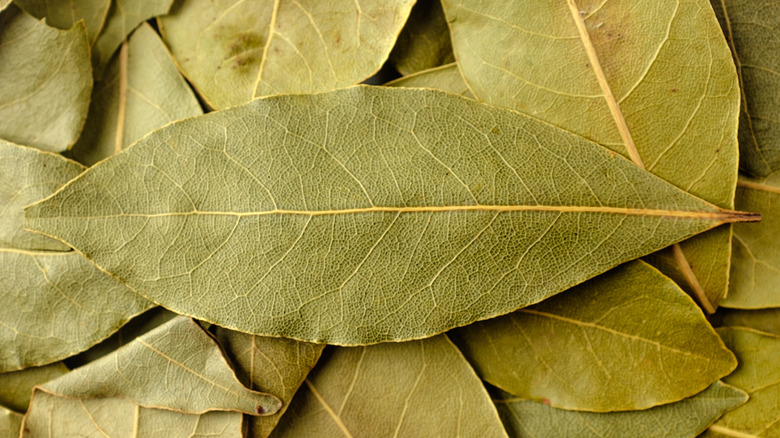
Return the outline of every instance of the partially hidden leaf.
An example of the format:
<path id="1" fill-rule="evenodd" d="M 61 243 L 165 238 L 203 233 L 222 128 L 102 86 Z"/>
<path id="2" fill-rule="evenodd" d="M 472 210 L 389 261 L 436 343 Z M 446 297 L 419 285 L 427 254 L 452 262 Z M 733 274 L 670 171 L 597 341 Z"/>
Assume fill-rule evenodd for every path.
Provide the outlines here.
<path id="1" fill-rule="evenodd" d="M 76 23 L 69 31 L 51 28 L 12 6 L 0 13 L 0 107 L 0 138 L 45 150 L 61 152 L 75 143 L 86 119 L 92 87 L 92 77 L 90 61 L 90 51 L 84 23 Z"/>
<path id="2" fill-rule="evenodd" d="M 780 336 L 780 308 L 750 310 L 734 309 L 729 309 L 723 308 L 715 314 L 717 326 L 730 327 L 744 327 Z"/>
<path id="3" fill-rule="evenodd" d="M 411 88 L 427 88 L 440 90 L 449 92 L 473 99 L 473 95 L 464 81 L 455 63 L 452 63 L 411 74 L 387 83 L 386 86 Z"/>
<path id="4" fill-rule="evenodd" d="M 320 358 L 324 345 L 308 343 L 289 339 L 254 336 L 217 327 L 216 337 L 236 366 L 236 372 L 239 379 L 246 387 L 274 394 L 282 400 L 282 407 L 275 415 L 262 417 L 252 416 L 245 418 L 246 436 L 257 438 L 268 437 L 288 407 L 290 402 L 312 368 Z"/>
<path id="5" fill-rule="evenodd" d="M 347 345 L 421 338 L 533 304 L 624 262 L 726 222 L 756 220 L 756 215 L 723 210 L 681 191 L 608 150 L 536 120 L 440 91 L 361 86 L 317 95 L 278 96 L 171 124 L 149 134 L 129 149 L 87 170 L 51 197 L 27 208 L 26 227 L 60 238 L 138 292 L 169 309 L 247 333 Z"/>
<path id="6" fill-rule="evenodd" d="M 69 370 L 60 361 L 53 364 L 41 367 L 35 367 L 13 372 L 0 373 L 0 405 L 22 413 L 27 411 L 32 393 L 34 387 L 64 375 Z"/>
<path id="7" fill-rule="evenodd" d="M 747 403 L 723 416 L 720 420 L 710 427 L 703 437 L 777 437 L 780 433 L 780 411 L 777 407 L 780 403 L 780 337 L 748 329 L 734 328 L 722 328 L 717 330 L 726 344 L 735 354 L 739 362 L 739 367 L 723 381 L 747 392 L 750 398 Z"/>
<path id="8" fill-rule="evenodd" d="M 623 265 L 541 303 L 502 317 L 480 322 L 454 331 L 452 337 L 481 377 L 493 385 L 522 398 L 540 400 L 553 407 L 600 412 L 644 409 L 681 400 L 702 391 L 718 379 L 727 375 L 737 366 L 735 359 L 706 320 L 695 302 L 672 281 L 645 263 L 637 261 Z"/>
<path id="9" fill-rule="evenodd" d="M 165 409 L 198 415 L 213 410 L 240 412 L 253 415 L 273 415 L 280 407 L 280 401 L 274 396 L 250 390 L 242 386 L 223 356 L 219 346 L 195 321 L 185 317 L 178 317 L 143 335 L 112 353 L 37 388 L 36 391 L 73 399 L 124 399 L 144 407 Z"/>
<path id="10" fill-rule="evenodd" d="M 22 415 L 0 405 L 0 436 L 5 437 L 14 438 L 20 436 L 23 417 Z"/>
<path id="11" fill-rule="evenodd" d="M 45 18 L 48 25 L 61 29 L 70 29 L 78 20 L 83 20 L 88 34 L 90 45 L 94 43 L 105 23 L 112 0 L 14 0 L 15 4 L 29 14 L 40 19 Z"/>
<path id="12" fill-rule="evenodd" d="M 391 54 L 389 60 L 402 75 L 407 75 L 454 62 L 454 58 L 449 30 L 440 0 L 418 0 L 412 9 L 408 20 L 400 34 Z"/>
<path id="13" fill-rule="evenodd" d="M 87 124 L 81 138 L 68 155 L 89 166 L 118 152 L 153 130 L 175 120 L 203 113 L 195 96 L 178 71 L 164 45 L 154 30 L 144 22 L 121 47 L 117 56 L 113 58 L 102 78 L 94 88 Z"/>
<path id="14" fill-rule="evenodd" d="M 734 227 L 733 253 L 731 281 L 728 295 L 721 304 L 726 307 L 748 309 L 780 307 L 780 231 L 780 171 L 761 178 L 740 177 L 737 194 L 737 205 L 741 208 L 749 208 L 762 213 L 762 221 L 752 227 Z"/>
<path id="15" fill-rule="evenodd" d="M 397 436 L 459 436 L 506 437 L 499 418 L 486 390 L 458 350 L 444 335 L 419 341 L 400 343 L 389 343 L 357 348 L 334 348 L 326 353 L 293 400 L 291 406 L 273 433 L 272 437 L 317 436 L 328 437 Z"/>
<path id="16" fill-rule="evenodd" d="M 510 437 L 547 438 L 569 437 L 594 438 L 620 438 L 628 436 L 639 438 L 666 438 L 695 437 L 725 413 L 745 403 L 747 396 L 743 391 L 717 381 L 704 391 L 690 398 L 674 403 L 638 411 L 601 413 L 570 411 L 554 408 L 537 402 L 515 398 L 508 394 L 503 394 L 494 401 Z"/>
<path id="17" fill-rule="evenodd" d="M 387 58 L 414 4 L 414 0 L 337 0 L 325 2 L 314 0 L 289 1 L 285 0 L 222 0 L 207 2 L 196 0 L 183 0 L 176 3 L 169 14 L 159 19 L 161 32 L 183 72 L 210 105 L 217 109 L 245 103 L 257 97 L 283 93 L 310 93 L 330 90 L 360 83 L 378 71 Z"/>
<path id="18" fill-rule="evenodd" d="M 634 162 L 680 188 L 724 208 L 733 207 L 738 164 L 737 132 L 739 112 L 739 85 L 728 47 L 708 0 L 612 1 L 581 0 L 493 1 L 488 4 L 480 0 L 442 0 L 451 28 L 454 52 L 464 78 L 479 100 L 524 112 L 581 135 L 630 158 Z M 663 257 L 681 269 L 665 269 L 669 263 L 650 259 L 694 294 L 710 313 L 728 287 L 730 234 L 728 227 L 679 245 Z"/>

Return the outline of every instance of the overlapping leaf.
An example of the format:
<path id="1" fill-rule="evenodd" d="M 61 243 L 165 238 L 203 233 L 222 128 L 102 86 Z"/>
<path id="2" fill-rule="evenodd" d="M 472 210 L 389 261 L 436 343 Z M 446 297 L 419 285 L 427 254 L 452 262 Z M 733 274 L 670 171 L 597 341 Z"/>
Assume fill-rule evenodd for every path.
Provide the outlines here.
<path id="1" fill-rule="evenodd" d="M 727 221 L 756 219 L 754 215 L 726 211 L 684 193 L 608 150 L 533 119 L 434 90 L 357 87 L 319 95 L 274 97 L 169 125 L 140 140 L 134 147 L 89 169 L 47 200 L 27 208 L 27 227 L 59 237 L 140 293 L 177 312 L 250 333 L 350 345 L 424 337 L 532 304 L 627 261 Z"/>
<path id="2" fill-rule="evenodd" d="M 454 62 L 454 58 L 449 30 L 440 0 L 418 0 L 412 9 L 408 20 L 400 34 L 394 48 L 390 55 L 389 60 L 402 75 L 406 75 L 433 68 Z"/>
<path id="3" fill-rule="evenodd" d="M 387 86 L 413 88 L 428 88 L 446 91 L 466 97 L 473 98 L 472 94 L 463 80 L 456 64 L 453 63 L 442 66 L 418 72 L 398 79 L 385 84 Z"/>
<path id="4" fill-rule="evenodd" d="M 61 29 L 69 29 L 80 20 L 84 20 L 85 25 L 89 39 L 90 45 L 94 44 L 105 23 L 112 0 L 14 0 L 14 3 L 26 12 L 40 19 L 45 18 L 48 25 Z"/>
<path id="5" fill-rule="evenodd" d="M 746 310 L 734 309 L 722 309 L 715 315 L 716 319 L 717 325 L 725 327 L 745 327 L 780 336 L 780 308 L 774 308 L 772 309 Z"/>
<path id="6" fill-rule="evenodd" d="M 23 416 L 20 414 L 4 407 L 0 406 L 0 436 L 9 437 L 17 437 L 21 432 L 21 428 Z"/>
<path id="7" fill-rule="evenodd" d="M 1 405 L 19 412 L 25 412 L 29 404 L 33 389 L 37 385 L 42 384 L 61 376 L 69 371 L 61 362 L 45 366 L 30 368 L 14 372 L 0 373 L 0 405 Z"/>

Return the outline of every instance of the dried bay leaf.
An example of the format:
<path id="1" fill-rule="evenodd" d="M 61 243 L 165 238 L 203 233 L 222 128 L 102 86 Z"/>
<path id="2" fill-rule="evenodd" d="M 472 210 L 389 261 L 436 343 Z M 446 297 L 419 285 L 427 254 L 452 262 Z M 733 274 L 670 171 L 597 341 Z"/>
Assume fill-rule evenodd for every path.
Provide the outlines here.
<path id="1" fill-rule="evenodd" d="M 502 317 L 480 322 L 455 330 L 451 336 L 482 378 L 493 385 L 522 398 L 541 400 L 553 407 L 598 412 L 644 409 L 681 400 L 697 393 L 731 372 L 738 364 L 704 317 L 696 303 L 673 282 L 645 263 L 637 261 L 620 266 L 592 280 L 538 304 Z"/>
<path id="2" fill-rule="evenodd" d="M 427 88 L 440 90 L 449 92 L 473 99 L 473 95 L 462 78 L 456 64 L 454 63 L 422 71 L 406 76 L 397 79 L 386 84 L 386 86 L 411 88 Z"/>
<path id="3" fill-rule="evenodd" d="M 23 417 L 22 415 L 0 405 L 0 436 L 5 437 L 16 437 L 20 436 Z"/>
<path id="4" fill-rule="evenodd" d="M 53 364 L 41 367 L 36 367 L 18 371 L 4 373 L 0 373 L 0 405 L 4 406 L 19 412 L 26 412 L 32 395 L 33 388 L 37 385 L 42 384 L 59 377 L 68 372 L 68 369 L 60 361 Z"/>
<path id="5" fill-rule="evenodd" d="M 455 436 L 506 437 L 503 427 L 484 387 L 455 346 L 443 335 L 415 342 L 389 343 L 357 348 L 334 348 L 326 352 L 294 398 L 289 409 L 273 433 L 273 437 L 319 436 L 325 437 L 424 436 Z"/>
<path id="6" fill-rule="evenodd" d="M 94 43 L 105 23 L 112 0 L 14 0 L 15 5 L 36 18 L 45 18 L 48 25 L 61 29 L 69 29 L 80 20 L 84 20 L 90 45 Z"/>
<path id="7" fill-rule="evenodd" d="M 144 22 L 131 36 L 108 66 L 102 80 L 95 85 L 87 124 L 80 139 L 68 155 L 88 165 L 112 155 L 153 130 L 173 121 L 202 113 L 199 103 L 174 64 L 166 48 L 153 29 Z"/>
<path id="8" fill-rule="evenodd" d="M 780 336 L 780 308 L 751 310 L 732 309 L 722 308 L 714 315 L 716 325 L 726 327 L 744 327 Z"/>
<path id="9" fill-rule="evenodd" d="M 143 138 L 132 148 L 87 170 L 50 198 L 27 208 L 26 227 L 60 238 L 138 292 L 171 310 L 244 332 L 347 345 L 421 338 L 533 304 L 624 262 L 729 221 L 756 220 L 756 215 L 722 210 L 669 185 L 612 152 L 536 120 L 436 90 L 356 87 L 319 95 L 279 96 L 171 124 Z"/>
<path id="10" fill-rule="evenodd" d="M 387 58 L 414 4 L 413 0 L 379 0 L 361 1 L 343 0 L 324 2 L 309 0 L 292 1 L 286 0 L 221 0 L 210 2 L 183 0 L 176 3 L 169 14 L 158 20 L 164 40 L 170 48 L 183 72 L 207 102 L 214 108 L 223 108 L 245 103 L 257 97 L 285 93 L 310 93 L 330 90 L 360 83 L 378 71 Z"/>
<path id="11" fill-rule="evenodd" d="M 390 55 L 389 60 L 403 76 L 454 62 L 454 58 L 449 30 L 440 0 L 418 0 L 412 9 L 406 24 L 402 30 Z"/>
<path id="12" fill-rule="evenodd" d="M 708 0 L 667 0 L 651 2 L 583 0 L 518 2 L 510 0 L 493 1 L 487 4 L 478 0 L 442 0 L 450 24 L 455 54 L 464 79 L 479 100 L 524 112 L 581 135 L 625 155 L 672 184 L 724 208 L 732 208 L 738 165 L 736 134 L 739 114 L 739 94 L 738 81 L 727 45 Z M 684 266 L 682 270 L 664 270 L 694 293 L 708 311 L 725 294 L 728 285 L 730 232 L 727 228 L 682 244 L 664 256 Z"/>
<path id="13" fill-rule="evenodd" d="M 63 151 L 75 143 L 86 119 L 92 85 L 89 44 L 83 23 L 76 23 L 71 29 L 64 31 L 48 27 L 12 5 L 0 14 L 0 103 L 0 138 L 17 143 L 55 152 Z"/>
<path id="14" fill-rule="evenodd" d="M 604 413 L 581 412 L 558 409 L 536 402 L 514 398 L 506 393 L 494 400 L 508 433 L 512 437 L 554 438 L 561 437 L 608 437 L 621 438 L 627 436 L 639 438 L 668 438 L 691 437 L 699 434 L 726 412 L 742 404 L 747 400 L 747 396 L 743 391 L 717 381 L 703 392 L 679 402 L 639 411 Z"/>

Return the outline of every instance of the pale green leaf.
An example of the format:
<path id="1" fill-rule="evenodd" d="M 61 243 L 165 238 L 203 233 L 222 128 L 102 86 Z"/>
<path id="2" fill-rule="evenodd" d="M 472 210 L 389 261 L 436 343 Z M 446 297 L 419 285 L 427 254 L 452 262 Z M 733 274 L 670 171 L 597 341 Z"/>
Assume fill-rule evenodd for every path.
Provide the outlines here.
<path id="1" fill-rule="evenodd" d="M 128 400 L 142 407 L 161 408 L 187 413 L 198 414 L 216 410 L 241 412 L 254 415 L 275 413 L 280 407 L 280 401 L 274 396 L 250 390 L 242 386 L 223 356 L 219 346 L 195 321 L 185 317 L 178 317 L 141 336 L 113 353 L 72 371 L 63 377 L 49 382 L 36 389 L 50 394 L 77 399 L 116 398 Z"/>
<path id="2" fill-rule="evenodd" d="M 733 374 L 724 379 L 726 383 L 733 385 L 747 392 L 750 398 L 747 403 L 725 415 L 708 430 L 704 437 L 775 437 L 780 436 L 780 374 L 780 337 L 747 329 L 733 328 L 717 329 L 724 341 L 737 357 L 739 365 Z"/>
<path id="3" fill-rule="evenodd" d="M 0 140 L 0 248 L 13 248 L 27 250 L 48 250 L 65 251 L 71 248 L 53 239 L 23 230 L 22 226 L 24 214 L 23 207 L 47 196 L 83 171 L 84 167 L 59 155 L 13 144 Z"/>
<path id="4" fill-rule="evenodd" d="M 522 398 L 542 400 L 553 407 L 598 412 L 644 409 L 677 401 L 696 394 L 733 370 L 737 365 L 735 358 L 725 347 L 694 301 L 673 282 L 645 263 L 637 261 L 619 267 L 543 302 L 503 317 L 480 322 L 454 331 L 452 337 L 483 379 L 495 386 Z"/>
<path id="5" fill-rule="evenodd" d="M 46 24 L 61 29 L 70 29 L 78 20 L 84 20 L 85 25 L 89 39 L 90 45 L 94 43 L 105 23 L 112 0 L 14 0 L 15 4 L 29 14 L 39 19 L 46 18 Z"/>
<path id="6" fill-rule="evenodd" d="M 725 307 L 749 309 L 780 307 L 780 232 L 780 170 L 766 177 L 756 179 L 745 177 L 740 177 L 737 194 L 737 207 L 748 208 L 763 213 L 761 222 L 751 227 L 734 226 L 732 270 L 729 293 L 722 303 Z"/>
<path id="7" fill-rule="evenodd" d="M 165 14 L 169 11 L 174 0 L 113 0 L 103 28 L 92 47 L 92 59 L 96 73 L 96 77 L 101 77 L 105 67 L 122 42 L 138 25 L 151 18 Z"/>
<path id="8" fill-rule="evenodd" d="M 34 386 L 50 381 L 68 372 L 68 369 L 60 362 L 46 366 L 30 368 L 18 371 L 4 373 L 0 373 L 0 405 L 10 408 L 18 412 L 26 412 L 28 407 Z"/>
<path id="9" fill-rule="evenodd" d="M 138 406 L 129 401 L 120 399 L 98 399 L 90 400 L 70 399 L 51 395 L 37 390 L 31 408 L 24 420 L 24 432 L 21 436 L 30 438 L 45 437 L 49 438 L 64 437 L 126 438 L 147 437 L 186 438 L 241 438 L 242 414 L 234 412 L 209 412 L 201 415 L 187 414 L 159 409 L 151 409 Z"/>
<path id="10" fill-rule="evenodd" d="M 144 22 L 121 47 L 118 55 L 113 58 L 101 80 L 95 87 L 86 126 L 80 139 L 68 155 L 86 164 L 91 165 L 104 158 L 111 156 L 153 130 L 175 120 L 202 114 L 201 108 L 195 96 L 175 66 L 166 48 L 153 29 Z"/>
<path id="11" fill-rule="evenodd" d="M 411 88 L 428 88 L 446 91 L 466 97 L 470 98 L 474 98 L 463 79 L 455 63 L 422 71 L 397 79 L 386 84 L 387 86 Z"/>
<path id="12" fill-rule="evenodd" d="M 50 151 L 63 151 L 76 142 L 87 115 L 92 84 L 89 47 L 84 23 L 77 23 L 69 30 L 60 30 L 48 27 L 12 5 L 0 14 L 0 106 L 0 138 Z"/>
<path id="13" fill-rule="evenodd" d="M 738 167 L 737 131 L 739 112 L 739 85 L 729 50 L 708 0 L 668 0 L 646 1 L 547 0 L 529 1 L 498 0 L 487 3 L 480 0 L 442 0 L 450 24 L 455 55 L 466 82 L 479 100 L 524 112 L 581 135 L 621 153 L 672 184 L 724 208 L 732 208 Z M 691 269 L 682 285 L 715 303 L 725 294 L 728 284 L 730 232 L 726 230 L 681 245 L 681 254 Z"/>
<path id="14" fill-rule="evenodd" d="M 751 310 L 731 309 L 721 308 L 715 315 L 717 325 L 727 327 L 745 327 L 769 333 L 780 336 L 780 308 Z"/>
<path id="15" fill-rule="evenodd" d="M 726 412 L 744 403 L 747 399 L 747 395 L 738 389 L 720 382 L 716 382 L 706 390 L 692 397 L 679 402 L 656 407 L 648 410 L 610 413 L 600 413 L 569 411 L 553 408 L 540 403 L 508 397 L 495 400 L 498 411 L 510 436 L 515 437 L 551 438 L 566 437 L 578 437 L 621 438 L 629 436 L 633 438 L 670 438 L 693 437 L 700 433 Z"/>
<path id="16" fill-rule="evenodd" d="M 210 105 L 217 109 L 245 103 L 256 97 L 285 93 L 310 93 L 330 90 L 360 83 L 375 74 L 386 60 L 414 4 L 414 0 L 336 0 L 325 2 L 314 0 L 220 0 L 208 2 L 197 0 L 183 0 L 176 3 L 169 14 L 158 21 L 165 41 L 170 48 L 183 72 Z"/>
<path id="17" fill-rule="evenodd" d="M 307 343 L 289 339 L 262 337 L 245 334 L 217 327 L 216 337 L 235 364 L 238 378 L 248 388 L 274 394 L 282 400 L 282 407 L 275 415 L 263 417 L 253 416 L 244 419 L 247 430 L 246 436 L 258 438 L 268 437 L 288 407 L 291 400 L 311 369 L 317 362 L 325 345 Z"/>
<path id="18" fill-rule="evenodd" d="M 153 132 L 126 151 L 92 167 L 45 201 L 27 208 L 26 227 L 57 236 L 140 293 L 174 311 L 248 333 L 346 345 L 421 338 L 530 305 L 577 284 L 612 267 L 728 221 L 755 220 L 755 215 L 722 210 L 669 185 L 611 151 L 533 119 L 436 90 L 355 87 L 330 93 L 280 96 L 178 122 Z"/>
<path id="19" fill-rule="evenodd" d="M 389 60 L 403 76 L 454 62 L 454 58 L 449 30 L 440 0 L 418 0 L 412 9 L 406 24 L 398 37 L 396 44 L 391 53 Z"/>
<path id="20" fill-rule="evenodd" d="M 780 55 L 780 9 L 774 1 L 710 0 L 731 48 L 739 77 L 742 94 L 742 110 L 740 116 L 739 140 L 740 144 L 740 165 L 746 171 L 756 175 L 766 176 L 772 172 L 780 169 L 780 100 Z"/>
<path id="21" fill-rule="evenodd" d="M 23 417 L 22 415 L 0 405 L 0 437 L 16 438 L 20 435 Z"/>
<path id="22" fill-rule="evenodd" d="M 291 406 L 273 433 L 272 437 L 405 437 L 409 436 L 474 437 L 506 437 L 499 418 L 486 390 L 458 350 L 445 335 L 419 341 L 400 343 L 389 343 L 357 348 L 334 348 L 326 352 L 293 400 Z"/>

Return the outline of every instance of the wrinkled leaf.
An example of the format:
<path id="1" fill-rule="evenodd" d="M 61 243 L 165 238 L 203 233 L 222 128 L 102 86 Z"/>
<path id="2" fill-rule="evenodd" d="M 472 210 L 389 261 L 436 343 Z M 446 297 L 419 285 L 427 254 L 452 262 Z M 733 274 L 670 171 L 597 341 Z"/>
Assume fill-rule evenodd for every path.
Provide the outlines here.
<path id="1" fill-rule="evenodd" d="M 457 349 L 445 335 L 419 341 L 402 343 L 389 343 L 357 348 L 335 348 L 326 353 L 293 400 L 289 409 L 273 433 L 273 437 L 317 436 L 327 437 L 440 436 L 476 436 L 483 437 L 506 436 L 495 409 L 484 387 Z"/>
<path id="2" fill-rule="evenodd" d="M 747 392 L 750 398 L 747 403 L 725 415 L 708 430 L 704 437 L 716 437 L 720 436 L 739 437 L 753 436 L 758 437 L 776 437 L 780 435 L 780 382 L 780 337 L 746 329 L 734 328 L 717 329 L 727 346 L 734 352 L 740 364 L 733 374 L 723 380 Z"/>
<path id="3" fill-rule="evenodd" d="M 23 416 L 20 414 L 4 407 L 0 405 L 0 437 L 18 437 L 20 434 Z"/>
<path id="4" fill-rule="evenodd" d="M 462 77 L 455 63 L 418 72 L 387 83 L 387 86 L 411 88 L 430 88 L 449 92 L 473 99 L 473 95 L 469 90 Z"/>
<path id="5" fill-rule="evenodd" d="M 739 77 L 742 94 L 739 135 L 741 168 L 755 175 L 765 176 L 776 170 L 780 170 L 780 95 L 780 55 L 780 11 L 776 2 L 729 0 L 710 0 L 731 48 Z"/>
<path id="6" fill-rule="evenodd" d="M 726 307 L 748 309 L 780 307 L 780 232 L 780 172 L 775 172 L 764 178 L 754 179 L 746 177 L 740 177 L 737 195 L 737 205 L 741 208 L 748 208 L 762 213 L 762 222 L 751 227 L 734 227 L 732 271 L 729 293 L 721 304 Z"/>
<path id="7" fill-rule="evenodd" d="M 61 29 L 70 29 L 78 20 L 84 20 L 85 25 L 91 46 L 97 38 L 105 23 L 112 0 L 14 0 L 14 3 L 26 12 L 39 19 L 45 18 L 48 25 Z"/>
<path id="8" fill-rule="evenodd" d="M 412 9 L 406 24 L 398 37 L 396 44 L 390 55 L 390 61 L 403 76 L 454 62 L 454 58 L 449 30 L 440 0 L 418 0 Z"/>
<path id="9" fill-rule="evenodd" d="M 209 412 L 201 415 L 187 414 L 159 409 L 151 409 L 138 406 L 129 401 L 120 399 L 103 399 L 85 400 L 64 398 L 37 391 L 33 400 L 30 411 L 24 419 L 24 433 L 21 437 L 108 437 L 117 438 L 154 437 L 177 438 L 240 438 L 242 414 L 234 412 Z"/>
<path id="10" fill-rule="evenodd" d="M 84 23 L 77 23 L 69 30 L 60 30 L 49 27 L 12 6 L 0 13 L 0 107 L 0 138 L 17 143 L 52 151 L 63 151 L 76 142 L 87 115 L 92 84 L 89 47 Z"/>
<path id="11" fill-rule="evenodd" d="M 554 407 L 599 412 L 643 409 L 680 400 L 700 392 L 735 368 L 736 361 L 706 320 L 695 302 L 673 282 L 645 263 L 637 261 L 616 268 L 592 280 L 538 304 L 505 316 L 481 322 L 456 330 L 453 339 L 481 377 L 493 385 L 523 398 L 541 400 Z"/>
<path id="12" fill-rule="evenodd" d="M 65 376 L 40 386 L 37 390 L 60 396 L 79 399 L 116 398 L 128 400 L 140 406 L 154 408 L 162 408 L 185 413 L 198 414 L 216 410 L 241 412 L 254 415 L 275 413 L 280 407 L 279 400 L 274 396 L 250 390 L 241 385 L 233 371 L 225 360 L 219 347 L 209 335 L 193 320 L 183 317 L 178 317 L 141 336 L 113 353 L 72 371 Z"/>
<path id="13" fill-rule="evenodd" d="M 454 51 L 466 82 L 479 100 L 524 112 L 589 138 L 626 156 L 672 184 L 724 208 L 732 208 L 738 162 L 736 134 L 739 110 L 739 87 L 729 51 L 708 0 L 617 1 L 577 0 L 512 1 L 442 0 L 451 27 Z M 730 232 L 722 230 L 683 244 L 677 260 L 685 256 L 691 271 L 685 269 L 681 284 L 716 303 L 725 294 L 728 283 Z"/>
<path id="14" fill-rule="evenodd" d="M 164 45 L 149 24 L 143 23 L 131 36 L 108 66 L 102 80 L 95 85 L 88 121 L 82 136 L 69 155 L 83 163 L 91 165 L 118 152 L 153 130 L 175 120 L 203 113 L 195 96 L 178 71 Z"/>
<path id="15" fill-rule="evenodd" d="M 22 413 L 26 411 L 28 407 L 34 386 L 50 381 L 68 372 L 68 369 L 60 362 L 46 366 L 30 368 L 14 372 L 0 373 L 0 405 L 1 405 Z"/>
<path id="16" fill-rule="evenodd" d="M 531 401 L 513 398 L 509 394 L 494 401 L 510 437 L 556 438 L 561 437 L 581 437 L 622 438 L 628 436 L 636 438 L 668 438 L 693 437 L 699 434 L 726 412 L 744 403 L 747 399 L 747 395 L 738 389 L 720 382 L 716 382 L 706 390 L 692 397 L 679 402 L 656 407 L 648 410 L 608 413 L 579 412 L 562 410 Z"/>
<path id="17" fill-rule="evenodd" d="M 282 400 L 282 407 L 275 415 L 263 417 L 253 416 L 244 419 L 247 430 L 246 436 L 260 438 L 269 436 L 288 407 L 294 395 L 305 379 L 311 369 L 317 362 L 325 345 L 307 343 L 289 339 L 262 337 L 245 334 L 217 327 L 216 337 L 228 354 L 234 361 L 238 378 L 248 388 L 274 394 Z"/>
<path id="18" fill-rule="evenodd" d="M 360 83 L 378 71 L 388 56 L 414 4 L 414 0 L 343 0 L 323 2 L 312 0 L 221 0 L 210 2 L 195 0 L 183 0 L 176 3 L 170 14 L 159 19 L 161 32 L 183 72 L 210 105 L 217 109 L 245 103 L 256 97 L 284 93 L 310 93 L 330 90 Z"/>
<path id="19" fill-rule="evenodd" d="M 421 338 L 532 304 L 625 262 L 727 221 L 756 219 L 754 215 L 722 210 L 673 187 L 612 152 L 530 118 L 439 91 L 369 87 L 357 87 L 318 95 L 280 96 L 178 122 L 153 132 L 128 150 L 89 169 L 50 198 L 27 208 L 26 226 L 62 239 L 137 291 L 172 310 L 243 332 L 346 345 Z"/>
<path id="20" fill-rule="evenodd" d="M 715 316 L 717 317 L 716 322 L 718 326 L 729 327 L 745 327 L 769 333 L 780 336 L 780 308 L 752 310 L 728 309 L 725 308 L 718 311 Z"/>

